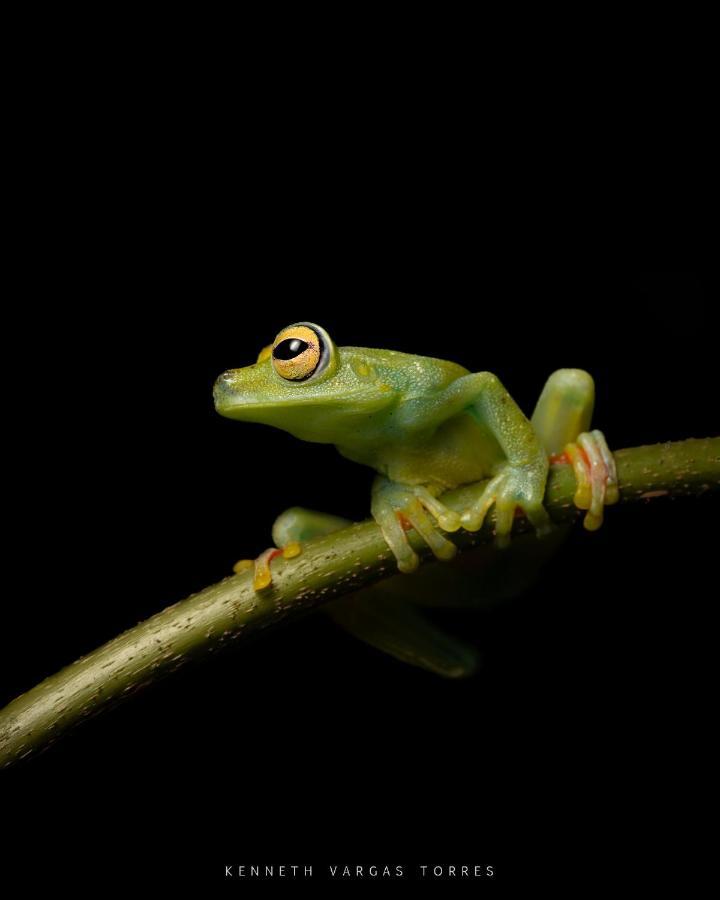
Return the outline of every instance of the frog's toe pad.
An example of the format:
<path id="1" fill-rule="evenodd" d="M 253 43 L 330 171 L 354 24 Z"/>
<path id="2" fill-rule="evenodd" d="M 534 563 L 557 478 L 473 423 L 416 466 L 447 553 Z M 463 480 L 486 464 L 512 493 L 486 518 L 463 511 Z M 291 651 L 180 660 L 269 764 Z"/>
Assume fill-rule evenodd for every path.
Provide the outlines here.
<path id="1" fill-rule="evenodd" d="M 280 555 L 285 559 L 291 559 L 298 556 L 301 552 L 301 544 L 296 541 L 291 541 L 281 549 L 273 547 L 268 549 L 262 553 L 254 560 L 243 559 L 238 561 L 233 567 L 234 574 L 241 574 L 252 569 L 254 570 L 253 581 L 253 588 L 257 592 L 267 589 L 272 583 L 271 561 Z"/>
<path id="2" fill-rule="evenodd" d="M 614 458 L 601 431 L 596 430 L 579 435 L 576 442 L 566 445 L 563 455 L 573 467 L 576 479 L 575 504 L 579 509 L 587 510 L 584 520 L 584 528 L 593 531 L 599 529 L 602 524 L 604 506 L 617 503 L 619 499 L 617 475 Z"/>
<path id="3" fill-rule="evenodd" d="M 543 537 L 552 530 L 552 524 L 542 502 L 542 495 L 540 491 L 540 499 L 531 499 L 526 492 L 524 498 L 518 498 L 516 483 L 513 479 L 513 471 L 509 468 L 489 480 L 481 495 L 470 508 L 463 512 L 462 523 L 467 531 L 475 532 L 483 525 L 491 507 L 495 505 L 495 543 L 498 548 L 509 547 L 515 515 L 523 513 L 530 522 L 538 537 Z"/>
<path id="4" fill-rule="evenodd" d="M 397 561 L 398 569 L 406 575 L 416 570 L 420 560 L 409 543 L 406 532 L 416 530 L 438 560 L 450 560 L 456 555 L 457 547 L 443 536 L 435 525 L 444 531 L 457 531 L 460 526 L 460 515 L 442 504 L 426 487 L 399 484 L 383 479 L 374 488 L 372 509 L 373 515 Z"/>
<path id="5" fill-rule="evenodd" d="M 486 485 L 481 495 L 476 502 L 462 513 L 461 519 L 461 523 L 465 530 L 471 532 L 476 532 L 482 527 L 490 507 L 497 501 L 499 487 L 502 485 L 504 475 L 500 474 L 491 479 Z"/>
<path id="6" fill-rule="evenodd" d="M 283 558 L 287 559 L 291 559 L 297 557 L 301 552 L 301 544 L 297 541 L 291 541 L 283 547 L 282 554 Z"/>

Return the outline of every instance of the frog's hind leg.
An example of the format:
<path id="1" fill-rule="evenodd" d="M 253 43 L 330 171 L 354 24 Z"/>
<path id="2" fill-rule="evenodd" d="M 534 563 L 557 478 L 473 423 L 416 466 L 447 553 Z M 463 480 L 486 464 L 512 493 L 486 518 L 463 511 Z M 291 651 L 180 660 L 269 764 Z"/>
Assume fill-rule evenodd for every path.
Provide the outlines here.
<path id="1" fill-rule="evenodd" d="M 414 605 L 412 597 L 404 594 L 398 587 L 407 576 L 395 577 L 332 602 L 323 609 L 336 623 L 355 637 L 403 662 L 411 664 L 448 678 L 457 678 L 469 675 L 475 670 L 478 658 L 475 649 L 437 629 Z M 351 524 L 348 520 L 315 511 L 294 507 L 284 512 L 273 525 L 273 538 L 278 547 L 285 547 L 336 531 Z"/>
<path id="2" fill-rule="evenodd" d="M 351 522 L 340 517 L 298 507 L 292 507 L 281 514 L 273 524 L 272 535 L 275 546 L 267 549 L 254 560 L 245 559 L 237 561 L 232 570 L 237 574 L 254 569 L 253 585 L 256 591 L 264 590 L 272 584 L 271 562 L 279 556 L 287 559 L 298 556 L 302 551 L 301 543 L 312 538 L 328 534 L 348 526 Z"/>
<path id="3" fill-rule="evenodd" d="M 597 430 L 589 431 L 594 406 L 595 392 L 593 379 L 587 372 L 577 369 L 559 369 L 550 376 L 540 396 L 531 420 L 533 426 L 552 462 L 573 464 L 577 485 L 574 501 L 577 507 L 587 511 L 584 521 L 585 529 L 592 530 L 599 528 L 603 520 L 603 507 L 617 502 L 619 498 L 614 460 L 602 432 Z"/>
<path id="4" fill-rule="evenodd" d="M 359 639 L 398 659 L 446 677 L 457 678 L 470 674 L 475 669 L 477 658 L 474 650 L 437 629 L 418 611 L 414 609 L 409 599 L 398 594 L 393 584 L 395 578 L 336 600 L 323 609 L 336 623 Z M 282 513 L 273 524 L 272 535 L 276 546 L 267 550 L 255 560 L 244 560 L 236 564 L 236 572 L 254 568 L 254 583 L 257 590 L 262 590 L 273 582 L 270 567 L 272 559 L 279 555 L 294 556 L 300 554 L 302 542 L 337 531 L 351 524 L 348 519 L 294 506 Z"/>
<path id="5" fill-rule="evenodd" d="M 477 667 L 479 656 L 474 648 L 440 630 L 401 593 L 395 594 L 393 579 L 365 589 L 357 594 L 341 598 L 328 605 L 327 611 L 336 623 L 361 640 L 401 661 L 447 678 L 459 678 L 471 675 Z"/>
<path id="6" fill-rule="evenodd" d="M 595 401 L 595 388 L 592 376 L 581 369 L 559 369 L 549 377 L 540 395 L 530 422 L 549 456 L 562 453 L 567 444 L 575 441 L 580 434 L 589 430 Z"/>
<path id="7" fill-rule="evenodd" d="M 583 523 L 587 530 L 594 531 L 601 527 L 603 520 L 603 507 L 619 502 L 619 492 L 614 458 L 606 442 L 603 433 L 598 430 L 578 435 L 577 441 L 567 444 L 561 461 L 568 461 L 573 467 L 577 484 L 574 499 L 575 505 L 580 509 L 587 510 Z"/>

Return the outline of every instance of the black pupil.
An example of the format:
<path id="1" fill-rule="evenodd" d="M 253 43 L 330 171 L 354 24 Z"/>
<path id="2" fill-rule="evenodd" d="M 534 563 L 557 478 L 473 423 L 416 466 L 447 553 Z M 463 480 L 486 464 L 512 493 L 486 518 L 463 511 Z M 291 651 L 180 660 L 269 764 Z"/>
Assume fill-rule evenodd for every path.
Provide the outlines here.
<path id="1" fill-rule="evenodd" d="M 273 354 L 276 359 L 283 360 L 290 360 L 296 357 L 309 348 L 308 343 L 297 338 L 287 339 L 279 343 L 273 350 Z"/>

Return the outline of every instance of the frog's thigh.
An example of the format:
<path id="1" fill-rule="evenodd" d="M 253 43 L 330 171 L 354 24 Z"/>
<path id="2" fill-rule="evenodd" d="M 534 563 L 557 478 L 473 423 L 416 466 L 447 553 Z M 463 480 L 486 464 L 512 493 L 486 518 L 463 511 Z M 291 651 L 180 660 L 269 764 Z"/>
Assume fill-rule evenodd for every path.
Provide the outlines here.
<path id="1" fill-rule="evenodd" d="M 348 520 L 337 516 L 300 507 L 293 507 L 286 510 L 276 519 L 272 529 L 273 541 L 277 547 L 282 548 L 293 542 L 301 542 L 329 534 L 347 527 L 352 523 Z"/>
<path id="2" fill-rule="evenodd" d="M 567 444 L 575 441 L 580 434 L 589 430 L 594 405 L 595 393 L 594 383 L 591 374 L 579 369 L 559 369 L 550 376 L 545 385 L 535 408 L 531 421 L 548 455 L 561 453 Z"/>
<path id="3" fill-rule="evenodd" d="M 438 629 L 404 597 L 397 597 L 388 581 L 333 602 L 325 609 L 335 622 L 356 637 L 399 660 L 448 678 L 457 678 L 470 675 L 476 669 L 478 658 L 475 649 Z"/>

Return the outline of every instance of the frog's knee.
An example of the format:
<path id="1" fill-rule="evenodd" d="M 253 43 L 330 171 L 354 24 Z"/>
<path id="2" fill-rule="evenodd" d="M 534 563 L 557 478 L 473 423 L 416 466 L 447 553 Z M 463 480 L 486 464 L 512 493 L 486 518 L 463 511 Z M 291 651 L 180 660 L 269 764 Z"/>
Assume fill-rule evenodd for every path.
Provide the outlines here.
<path id="1" fill-rule="evenodd" d="M 297 541 L 300 539 L 299 535 L 302 528 L 302 515 L 303 510 L 299 507 L 292 507 L 282 512 L 276 519 L 272 527 L 272 537 L 275 545 L 281 547 L 291 541 Z"/>
<path id="2" fill-rule="evenodd" d="M 593 410 L 595 391 L 593 377 L 582 369 L 559 369 L 550 376 L 543 389 L 532 417 L 533 426 L 548 454 L 560 453 L 567 442 L 574 441 L 579 434 L 589 429 Z"/>
<path id="3" fill-rule="evenodd" d="M 296 506 L 286 510 L 277 517 L 272 529 L 272 537 L 276 546 L 283 547 L 292 542 L 301 542 L 337 531 L 351 524 L 349 521 L 340 517 Z"/>
<path id="4" fill-rule="evenodd" d="M 546 388 L 556 391 L 564 396 L 569 400 L 584 402 L 594 397 L 595 386 L 592 376 L 585 370 L 569 368 L 555 370 L 548 379 Z"/>

